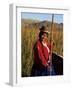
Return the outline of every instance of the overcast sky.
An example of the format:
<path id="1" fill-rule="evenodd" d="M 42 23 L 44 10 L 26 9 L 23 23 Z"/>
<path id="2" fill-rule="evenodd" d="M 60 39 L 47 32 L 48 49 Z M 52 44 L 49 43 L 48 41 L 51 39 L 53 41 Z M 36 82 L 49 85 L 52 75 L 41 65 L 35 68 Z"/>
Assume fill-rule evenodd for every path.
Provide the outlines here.
<path id="1" fill-rule="evenodd" d="M 43 21 L 43 20 L 52 21 L 52 14 L 44 13 L 32 13 L 22 12 L 21 14 L 21 18 L 27 19 L 31 19 Z M 63 23 L 63 15 L 61 14 L 54 14 L 54 22 L 59 23 Z"/>

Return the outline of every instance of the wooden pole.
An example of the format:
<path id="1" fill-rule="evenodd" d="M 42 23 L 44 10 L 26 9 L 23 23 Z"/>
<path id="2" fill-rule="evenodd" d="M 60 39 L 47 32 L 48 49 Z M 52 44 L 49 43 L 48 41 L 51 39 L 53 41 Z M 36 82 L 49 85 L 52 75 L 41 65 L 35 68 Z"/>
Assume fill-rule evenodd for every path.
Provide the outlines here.
<path id="1" fill-rule="evenodd" d="M 52 43 L 53 35 L 53 26 L 54 18 L 54 14 L 52 14 L 52 20 L 51 27 L 50 38 L 50 42 L 51 46 L 50 49 L 50 75 L 52 75 L 52 45 L 53 41 Z"/>

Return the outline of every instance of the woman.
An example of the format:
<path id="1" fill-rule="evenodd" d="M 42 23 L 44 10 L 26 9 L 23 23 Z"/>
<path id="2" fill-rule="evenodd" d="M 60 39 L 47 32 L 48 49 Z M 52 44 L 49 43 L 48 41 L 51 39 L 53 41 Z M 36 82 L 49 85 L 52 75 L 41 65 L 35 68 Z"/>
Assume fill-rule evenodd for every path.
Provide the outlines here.
<path id="1" fill-rule="evenodd" d="M 39 38 L 36 43 L 34 47 L 34 63 L 32 69 L 31 75 L 34 76 L 46 76 L 50 75 L 50 58 L 49 60 L 50 54 L 50 44 L 48 42 L 48 37 L 49 33 L 43 25 L 40 29 Z"/>

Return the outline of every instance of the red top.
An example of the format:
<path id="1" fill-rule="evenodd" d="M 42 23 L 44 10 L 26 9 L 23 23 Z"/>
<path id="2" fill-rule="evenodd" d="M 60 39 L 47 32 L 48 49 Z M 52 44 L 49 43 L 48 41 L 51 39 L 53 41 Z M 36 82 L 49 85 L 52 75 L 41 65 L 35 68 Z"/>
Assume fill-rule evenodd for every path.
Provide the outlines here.
<path id="1" fill-rule="evenodd" d="M 45 66 L 45 65 L 48 61 L 49 60 L 49 56 L 50 52 L 49 53 L 48 48 L 50 51 L 50 45 L 47 45 L 47 47 L 42 44 L 43 43 L 39 41 L 41 40 L 38 40 L 35 47 L 34 56 L 35 62 L 36 62 L 38 66 Z"/>

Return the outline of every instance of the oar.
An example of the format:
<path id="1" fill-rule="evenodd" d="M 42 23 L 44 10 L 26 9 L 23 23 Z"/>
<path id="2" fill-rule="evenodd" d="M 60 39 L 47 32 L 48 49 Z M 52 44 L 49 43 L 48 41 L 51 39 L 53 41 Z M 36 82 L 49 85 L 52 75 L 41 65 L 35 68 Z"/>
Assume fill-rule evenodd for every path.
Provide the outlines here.
<path id="1" fill-rule="evenodd" d="M 52 75 L 52 45 L 53 33 L 53 26 L 54 18 L 54 14 L 52 14 L 52 20 L 51 27 L 50 38 L 50 42 L 51 46 L 50 47 L 50 75 Z"/>

